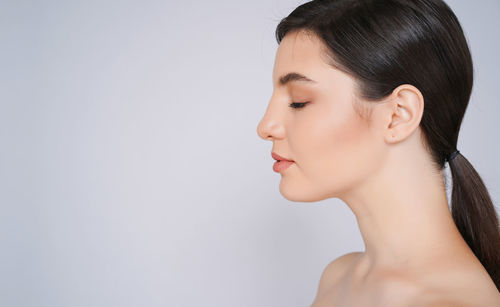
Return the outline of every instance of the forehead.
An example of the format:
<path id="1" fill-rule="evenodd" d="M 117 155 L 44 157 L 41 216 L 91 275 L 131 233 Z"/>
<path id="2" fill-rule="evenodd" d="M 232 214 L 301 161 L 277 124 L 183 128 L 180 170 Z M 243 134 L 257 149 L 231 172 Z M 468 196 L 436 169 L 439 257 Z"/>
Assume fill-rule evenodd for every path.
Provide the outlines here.
<path id="1" fill-rule="evenodd" d="M 296 72 L 307 76 L 314 80 L 320 79 L 330 76 L 333 72 L 334 68 L 327 63 L 327 59 L 323 43 L 314 34 L 303 31 L 296 31 L 287 34 L 282 40 L 277 50 L 275 60 L 273 72 L 273 82 L 279 87 L 279 78 L 290 72 Z"/>
<path id="2" fill-rule="evenodd" d="M 308 32 L 304 30 L 294 31 L 287 34 L 281 41 L 277 52 L 277 56 L 282 57 L 286 57 L 291 60 L 294 56 L 302 57 L 303 56 L 319 55 L 320 47 L 321 43 L 319 39 L 312 33 Z"/>

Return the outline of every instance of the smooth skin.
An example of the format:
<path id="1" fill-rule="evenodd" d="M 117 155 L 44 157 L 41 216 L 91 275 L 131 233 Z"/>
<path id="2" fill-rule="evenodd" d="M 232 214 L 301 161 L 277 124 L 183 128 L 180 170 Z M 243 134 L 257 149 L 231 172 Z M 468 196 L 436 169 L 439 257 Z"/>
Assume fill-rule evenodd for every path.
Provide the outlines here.
<path id="1" fill-rule="evenodd" d="M 349 253 L 334 260 L 324 269 L 312 307 L 342 306 L 500 306 L 500 295 L 488 273 L 460 235 L 449 211 L 442 172 L 434 167 L 421 139 L 420 123 L 424 108 L 424 98 L 417 88 L 408 84 L 401 84 L 387 97 L 380 101 L 365 103 L 372 110 L 369 119 L 358 116 L 354 109 L 354 101 L 363 103 L 356 95 L 355 80 L 349 75 L 325 63 L 324 48 L 320 40 L 304 31 L 287 33 L 278 47 L 273 72 L 274 91 L 266 111 L 257 128 L 259 137 L 273 142 L 272 151 L 295 162 L 281 173 L 280 192 L 287 200 L 298 202 L 313 202 L 329 198 L 339 198 L 348 205 L 355 215 L 365 246 L 365 252 Z M 295 71 L 316 82 L 294 81 L 281 85 L 280 77 Z M 293 102 L 310 102 L 302 108 L 294 109 L 288 105 Z"/>

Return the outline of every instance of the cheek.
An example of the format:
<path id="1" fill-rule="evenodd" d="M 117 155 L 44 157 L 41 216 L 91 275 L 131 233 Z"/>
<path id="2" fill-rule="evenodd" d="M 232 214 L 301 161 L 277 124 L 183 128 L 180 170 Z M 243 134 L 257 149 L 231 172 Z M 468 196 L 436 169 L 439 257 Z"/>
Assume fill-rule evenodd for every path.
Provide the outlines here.
<path id="1" fill-rule="evenodd" d="M 349 110 L 340 110 L 336 109 L 335 111 L 320 110 L 315 114 L 311 113 L 309 118 L 303 118 L 295 131 L 296 137 L 293 144 L 293 151 L 297 156 L 297 160 L 303 172 L 312 179 L 323 181 L 332 175 L 348 176 L 357 168 L 362 167 L 361 159 L 366 156 L 366 152 L 370 149 L 369 140 L 369 132 L 366 127 L 357 116 Z"/>

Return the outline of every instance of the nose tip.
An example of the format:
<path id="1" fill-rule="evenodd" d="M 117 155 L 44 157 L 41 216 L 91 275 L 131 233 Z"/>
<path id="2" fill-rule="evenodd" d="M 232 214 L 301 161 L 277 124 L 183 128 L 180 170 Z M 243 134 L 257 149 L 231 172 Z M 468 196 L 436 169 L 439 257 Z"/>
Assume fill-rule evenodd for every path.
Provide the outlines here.
<path id="1" fill-rule="evenodd" d="M 258 125 L 257 128 L 257 134 L 264 140 L 272 140 L 273 138 L 271 131 L 272 129 L 271 125 L 263 120 L 261 120 Z"/>
<path id="2" fill-rule="evenodd" d="M 272 141 L 276 139 L 280 139 L 284 138 L 285 132 L 284 125 L 284 115 L 282 111 L 276 108 L 279 106 L 274 106 L 274 108 L 270 102 L 264 115 L 261 119 L 257 127 L 257 134 L 264 140 L 268 140 Z"/>
<path id="3" fill-rule="evenodd" d="M 257 126 L 257 127 L 256 131 L 259 137 L 265 140 L 266 140 L 266 135 L 263 133 L 262 128 L 262 119 Z"/>

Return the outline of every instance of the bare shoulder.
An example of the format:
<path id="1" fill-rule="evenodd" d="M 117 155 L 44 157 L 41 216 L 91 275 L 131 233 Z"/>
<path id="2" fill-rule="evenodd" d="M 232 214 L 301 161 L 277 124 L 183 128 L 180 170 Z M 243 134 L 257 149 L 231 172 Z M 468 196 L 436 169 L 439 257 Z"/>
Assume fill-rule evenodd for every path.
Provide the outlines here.
<path id="1" fill-rule="evenodd" d="M 345 292 L 344 277 L 348 277 L 360 256 L 363 252 L 352 252 L 339 257 L 329 263 L 324 270 L 321 276 L 316 296 L 312 306 L 329 306 L 341 296 L 343 301 L 355 301 L 360 306 L 367 306 L 371 301 L 373 306 L 437 307 L 461 307 L 500 306 L 500 295 L 493 282 L 485 273 L 473 268 L 466 268 L 454 265 L 445 268 L 441 266 L 434 266 L 411 272 L 407 270 L 386 268 L 373 271 L 363 284 L 362 291 L 357 291 L 355 297 L 346 297 Z"/>
<path id="2" fill-rule="evenodd" d="M 343 255 L 330 262 L 325 268 L 320 278 L 317 294 L 317 297 L 321 296 L 322 294 L 333 287 L 345 273 L 349 267 L 353 262 L 362 252 L 352 252 Z"/>
<path id="3" fill-rule="evenodd" d="M 472 307 L 495 306 L 500 306 L 500 296 L 493 294 L 493 295 L 486 293 L 477 293 L 475 294 L 470 291 L 466 291 L 463 293 L 454 293 L 446 290 L 444 291 L 439 291 L 429 295 L 425 295 L 425 294 L 418 299 L 414 301 L 409 307 L 422 307 L 420 306 L 429 307 Z"/>
<path id="4" fill-rule="evenodd" d="M 456 272 L 448 273 L 442 272 L 440 278 L 424 284 L 421 288 L 422 290 L 416 305 L 410 306 L 441 307 L 453 306 L 462 307 L 500 306 L 500 293 L 496 288 L 492 280 L 480 274 L 476 271 L 456 269 Z"/>
<path id="5" fill-rule="evenodd" d="M 441 284 L 434 284 L 430 285 L 411 278 L 392 276 L 380 280 L 372 289 L 375 290 L 377 295 L 384 306 L 428 307 L 467 307 L 500 306 L 500 293 L 485 286 L 485 284 L 477 280 L 470 280 L 470 282 L 463 282 L 445 281 Z"/>

